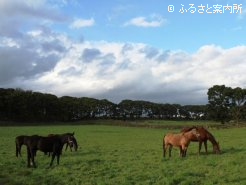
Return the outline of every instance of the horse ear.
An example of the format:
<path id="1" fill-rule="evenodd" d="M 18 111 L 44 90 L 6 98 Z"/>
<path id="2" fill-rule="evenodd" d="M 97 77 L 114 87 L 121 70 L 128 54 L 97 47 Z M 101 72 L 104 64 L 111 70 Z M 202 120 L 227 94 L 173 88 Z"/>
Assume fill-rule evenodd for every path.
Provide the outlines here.
<path id="1" fill-rule="evenodd" d="M 73 131 L 72 135 L 76 134 L 74 133 Z"/>

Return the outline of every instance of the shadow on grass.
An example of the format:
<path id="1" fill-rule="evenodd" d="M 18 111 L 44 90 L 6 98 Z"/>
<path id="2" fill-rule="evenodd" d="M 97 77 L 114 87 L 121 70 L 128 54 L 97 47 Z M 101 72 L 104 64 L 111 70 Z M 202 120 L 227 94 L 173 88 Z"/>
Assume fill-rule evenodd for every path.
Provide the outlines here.
<path id="1" fill-rule="evenodd" d="M 233 154 L 242 152 L 246 152 L 246 149 L 240 148 L 236 148 L 232 147 L 230 148 L 226 148 L 221 151 L 221 154 Z"/>
<path id="2" fill-rule="evenodd" d="M 246 149 L 240 148 L 236 148 L 232 147 L 230 148 L 223 148 L 219 154 L 213 153 L 215 152 L 209 151 L 208 153 L 202 152 L 200 154 L 196 153 L 190 153 L 186 155 L 193 156 L 203 156 L 216 155 L 231 154 L 239 153 L 242 152 L 246 152 Z"/>

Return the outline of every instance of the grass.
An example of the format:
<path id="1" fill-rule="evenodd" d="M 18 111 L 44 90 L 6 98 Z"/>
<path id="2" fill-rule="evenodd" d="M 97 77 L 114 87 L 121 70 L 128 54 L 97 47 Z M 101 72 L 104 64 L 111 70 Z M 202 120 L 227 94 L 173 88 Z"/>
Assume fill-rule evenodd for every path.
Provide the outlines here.
<path id="1" fill-rule="evenodd" d="M 173 185 L 180 184 L 184 185 L 211 184 L 246 184 L 246 175 L 244 172 L 246 164 L 246 144 L 245 139 L 246 128 L 214 129 L 209 129 L 220 143 L 222 151 L 222 155 L 217 155 L 211 154 L 211 146 L 209 142 L 209 154 L 197 155 L 198 143 L 191 143 L 186 158 L 180 158 L 178 154 L 178 149 L 174 148 L 172 153 L 172 157 L 163 159 L 162 154 L 162 138 L 165 133 L 174 130 L 140 128 L 90 125 L 84 125 L 74 126 L 54 126 L 0 127 L 0 185 L 26 185 L 57 184 L 61 185 L 70 184 L 93 185 L 120 184 L 124 185 L 139 184 L 148 184 Z M 48 169 L 50 158 L 38 151 L 36 159 L 38 167 L 35 169 L 26 167 L 26 150 L 24 146 L 22 149 L 23 156 L 20 158 L 15 158 L 15 151 L 14 138 L 18 135 L 26 134 L 29 135 L 35 134 L 46 135 L 49 133 L 58 133 L 71 132 L 74 131 L 79 144 L 79 148 L 77 152 L 63 151 L 59 166 L 55 165 Z"/>

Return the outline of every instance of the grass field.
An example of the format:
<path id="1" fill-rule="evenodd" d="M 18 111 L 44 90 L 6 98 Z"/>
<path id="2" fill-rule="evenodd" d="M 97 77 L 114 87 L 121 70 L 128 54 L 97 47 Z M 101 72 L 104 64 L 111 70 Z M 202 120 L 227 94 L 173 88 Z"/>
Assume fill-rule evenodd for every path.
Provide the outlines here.
<path id="1" fill-rule="evenodd" d="M 245 171 L 246 163 L 246 144 L 245 140 L 246 128 L 214 129 L 209 129 L 220 143 L 222 152 L 219 156 L 211 153 L 211 145 L 209 142 L 209 149 L 210 153 L 206 156 L 204 153 L 199 156 L 197 155 L 198 143 L 191 143 L 186 158 L 180 158 L 177 149 L 173 149 L 172 157 L 163 159 L 162 154 L 162 136 L 171 130 L 160 129 L 140 128 L 90 125 L 73 126 L 46 126 L 4 127 L 0 127 L 0 185 L 6 185 L 13 184 L 24 185 L 55 184 L 60 185 L 71 184 L 75 185 L 112 184 L 120 184 L 124 185 L 137 184 L 147 184 L 174 185 L 178 184 L 187 185 L 215 184 L 224 185 L 246 184 L 246 175 Z M 25 134 L 30 135 L 35 134 L 46 135 L 49 133 L 62 133 L 75 131 L 75 135 L 79 144 L 79 148 L 77 152 L 63 151 L 59 166 L 55 165 L 48 169 L 50 159 L 41 152 L 38 152 L 36 157 L 37 167 L 36 169 L 26 167 L 26 147 L 23 145 L 22 152 L 23 156 L 16 159 L 14 139 L 17 135 Z"/>

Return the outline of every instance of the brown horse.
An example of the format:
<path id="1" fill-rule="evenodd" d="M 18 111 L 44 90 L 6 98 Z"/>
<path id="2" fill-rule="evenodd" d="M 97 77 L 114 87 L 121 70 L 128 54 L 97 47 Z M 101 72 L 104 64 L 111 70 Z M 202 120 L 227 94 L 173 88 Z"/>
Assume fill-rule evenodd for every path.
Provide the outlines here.
<path id="1" fill-rule="evenodd" d="M 196 129 L 191 129 L 190 131 L 182 133 L 175 133 L 177 134 L 170 133 L 166 134 L 163 138 L 163 157 L 165 157 L 166 151 L 169 146 L 169 157 L 171 157 L 171 151 L 173 146 L 179 147 L 180 149 L 180 156 L 185 158 L 187 150 L 191 139 L 195 137 L 199 139 L 200 135 Z"/>
<path id="2" fill-rule="evenodd" d="M 205 151 L 207 155 L 207 140 L 208 140 L 212 143 L 213 147 L 213 152 L 217 154 L 220 153 L 220 149 L 219 142 L 217 142 L 215 138 L 208 130 L 201 126 L 194 126 L 190 127 L 187 127 L 182 129 L 181 132 L 182 133 L 188 132 L 193 129 L 196 128 L 200 135 L 199 141 L 196 137 L 191 138 L 191 141 L 198 142 L 199 142 L 199 152 L 198 150 L 199 154 L 200 154 L 202 143 L 204 143 Z"/>

